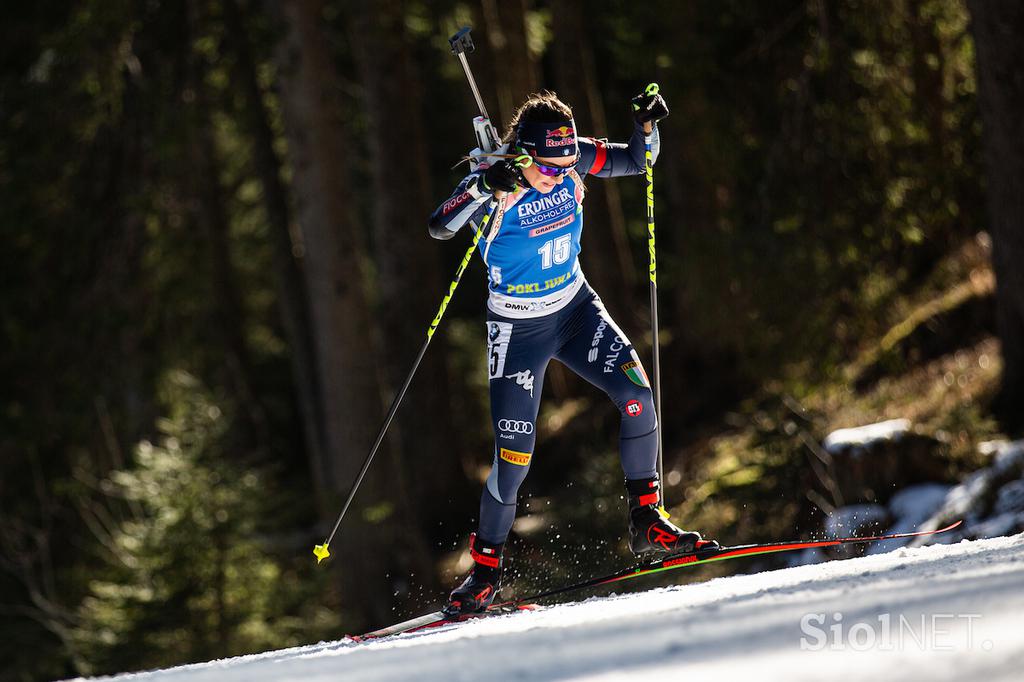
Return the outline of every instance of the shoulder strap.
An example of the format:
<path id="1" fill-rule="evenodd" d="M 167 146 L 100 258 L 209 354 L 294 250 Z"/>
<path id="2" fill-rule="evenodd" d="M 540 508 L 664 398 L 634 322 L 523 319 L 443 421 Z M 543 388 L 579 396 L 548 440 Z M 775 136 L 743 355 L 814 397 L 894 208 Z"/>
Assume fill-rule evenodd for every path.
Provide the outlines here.
<path id="1" fill-rule="evenodd" d="M 575 169 L 570 169 L 567 174 L 575 183 L 576 197 L 577 202 L 582 203 L 586 190 L 585 184 L 581 176 Z"/>

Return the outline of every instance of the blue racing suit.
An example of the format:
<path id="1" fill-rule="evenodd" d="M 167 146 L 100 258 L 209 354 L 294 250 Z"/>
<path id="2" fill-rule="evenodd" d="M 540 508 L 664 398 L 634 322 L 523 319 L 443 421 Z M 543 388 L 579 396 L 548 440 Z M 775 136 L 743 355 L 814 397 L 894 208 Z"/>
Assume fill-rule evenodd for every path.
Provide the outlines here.
<path id="1" fill-rule="evenodd" d="M 548 361 L 554 357 L 611 397 L 621 413 L 620 454 L 626 479 L 645 479 L 656 475 L 657 423 L 649 381 L 631 343 L 611 318 L 600 298 L 587 283 L 578 263 L 585 191 L 583 176 L 612 177 L 641 174 L 645 169 L 644 130 L 637 124 L 628 144 L 610 144 L 602 140 L 580 137 L 577 163 L 547 195 L 529 186 L 506 195 L 498 204 L 478 248 L 489 272 L 488 361 L 492 422 L 495 434 L 494 461 L 481 502 L 479 538 L 492 543 L 504 543 L 514 522 L 518 489 L 526 476 L 534 451 L 541 390 Z M 465 224 L 480 225 L 492 196 L 481 181 L 482 170 L 468 175 L 429 219 L 430 234 L 437 238 L 448 239 Z M 659 142 L 656 125 L 651 137 L 652 156 L 656 158 Z"/>

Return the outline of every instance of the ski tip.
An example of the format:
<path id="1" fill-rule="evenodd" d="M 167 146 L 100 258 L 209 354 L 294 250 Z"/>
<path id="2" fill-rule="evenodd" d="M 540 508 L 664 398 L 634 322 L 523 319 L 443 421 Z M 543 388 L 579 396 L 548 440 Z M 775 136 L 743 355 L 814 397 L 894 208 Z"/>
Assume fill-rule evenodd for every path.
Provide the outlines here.
<path id="1" fill-rule="evenodd" d="M 890 536 L 881 536 L 881 539 L 885 539 L 903 537 L 910 537 L 931 536 L 947 532 L 956 528 L 963 524 L 963 520 L 958 520 L 942 528 L 937 528 L 933 530 L 919 530 L 914 532 L 894 534 Z"/>
<path id="2" fill-rule="evenodd" d="M 317 562 L 319 565 L 322 561 L 330 556 L 330 554 L 327 543 L 322 544 L 314 546 L 313 553 L 317 560 Z"/>

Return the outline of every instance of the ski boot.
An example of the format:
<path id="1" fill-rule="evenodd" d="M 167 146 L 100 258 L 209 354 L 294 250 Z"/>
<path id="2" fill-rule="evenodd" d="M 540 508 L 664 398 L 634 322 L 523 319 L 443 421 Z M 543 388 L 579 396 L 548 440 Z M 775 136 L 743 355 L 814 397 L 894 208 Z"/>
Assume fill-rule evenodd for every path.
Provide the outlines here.
<path id="1" fill-rule="evenodd" d="M 475 564 L 470 574 L 460 586 L 453 590 L 446 605 L 442 610 L 446 617 L 453 618 L 463 615 L 482 612 L 488 608 L 493 601 L 501 585 L 502 561 L 501 555 L 504 544 L 492 544 L 480 539 L 475 533 L 470 535 L 470 552 Z"/>
<path id="2" fill-rule="evenodd" d="M 632 552 L 637 555 L 647 552 L 655 552 L 669 554 L 689 553 L 699 549 L 714 548 L 719 544 L 715 541 L 702 540 L 700 533 L 682 530 L 670 522 L 667 513 L 663 511 L 659 480 L 656 476 L 648 479 L 626 480 L 629 508 L 629 545 Z"/>

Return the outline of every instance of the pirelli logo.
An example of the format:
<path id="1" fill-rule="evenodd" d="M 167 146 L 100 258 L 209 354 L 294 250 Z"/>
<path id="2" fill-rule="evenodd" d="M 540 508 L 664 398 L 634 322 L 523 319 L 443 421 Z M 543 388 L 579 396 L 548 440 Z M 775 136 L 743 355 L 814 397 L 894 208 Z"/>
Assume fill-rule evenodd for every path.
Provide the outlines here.
<path id="1" fill-rule="evenodd" d="M 533 453 L 527 453 L 501 448 L 499 453 L 500 459 L 515 465 L 522 466 L 527 466 L 529 463 Z"/>

